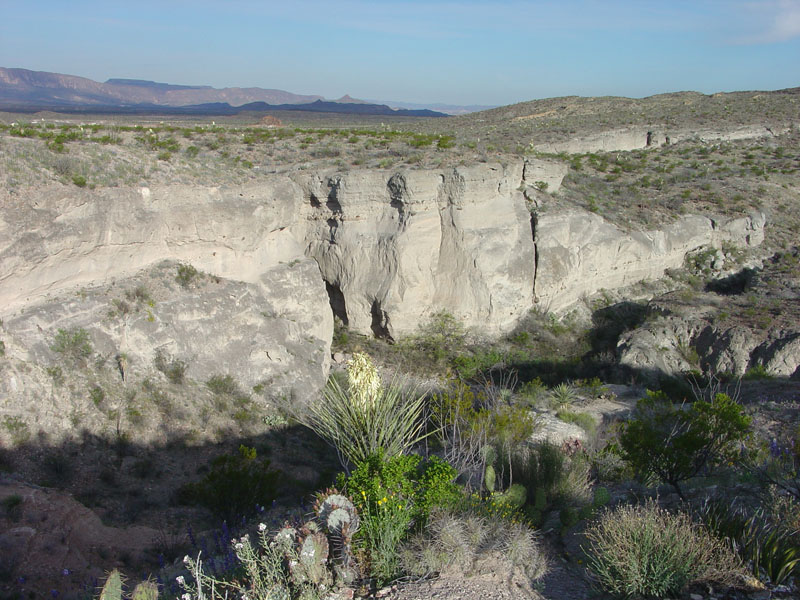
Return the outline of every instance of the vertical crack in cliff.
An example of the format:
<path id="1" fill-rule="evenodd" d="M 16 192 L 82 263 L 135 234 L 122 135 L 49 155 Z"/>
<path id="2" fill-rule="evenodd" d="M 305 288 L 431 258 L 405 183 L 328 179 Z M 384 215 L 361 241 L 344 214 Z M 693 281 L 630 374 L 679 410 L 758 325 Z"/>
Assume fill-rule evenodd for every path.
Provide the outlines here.
<path id="1" fill-rule="evenodd" d="M 339 285 L 325 281 L 325 285 L 329 300 L 330 305 L 334 316 L 340 319 L 345 327 L 349 324 L 346 307 L 346 303 L 344 295 Z"/>
<path id="2" fill-rule="evenodd" d="M 382 310 L 380 303 L 376 298 L 372 303 L 371 310 L 371 314 L 372 318 L 371 327 L 373 334 L 377 338 L 393 341 L 388 328 L 388 317 L 385 311 Z"/>
<path id="3" fill-rule="evenodd" d="M 533 285 L 532 294 L 534 303 L 538 302 L 536 286 L 538 272 L 539 254 L 537 241 L 536 237 L 537 225 L 536 213 L 532 211 L 530 219 L 531 234 L 532 238 L 534 253 L 534 262 Z"/>

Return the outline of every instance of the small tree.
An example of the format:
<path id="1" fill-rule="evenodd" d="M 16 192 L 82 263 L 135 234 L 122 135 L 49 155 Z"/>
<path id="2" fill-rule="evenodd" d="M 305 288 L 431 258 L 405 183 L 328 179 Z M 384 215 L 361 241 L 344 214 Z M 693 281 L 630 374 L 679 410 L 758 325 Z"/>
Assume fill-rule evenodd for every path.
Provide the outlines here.
<path id="1" fill-rule="evenodd" d="M 637 403 L 636 416 L 623 427 L 620 440 L 625 459 L 641 474 L 655 474 L 660 480 L 672 486 L 680 497 L 684 498 L 680 483 L 695 476 L 720 463 L 735 460 L 738 446 L 748 432 L 751 419 L 743 411 L 742 407 L 725 394 L 718 392 L 710 402 L 699 400 L 687 407 L 673 405 L 664 393 L 648 391 L 647 396 Z"/>

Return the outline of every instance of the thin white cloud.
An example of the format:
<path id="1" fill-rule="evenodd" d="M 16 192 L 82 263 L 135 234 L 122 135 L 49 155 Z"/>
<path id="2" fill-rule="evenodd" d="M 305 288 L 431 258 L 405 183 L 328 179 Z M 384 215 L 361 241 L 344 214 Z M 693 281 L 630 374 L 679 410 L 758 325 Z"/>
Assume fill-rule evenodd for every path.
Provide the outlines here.
<path id="1" fill-rule="evenodd" d="M 769 0 L 760 2 L 752 2 L 745 4 L 748 14 L 750 23 L 757 29 L 734 40 L 742 44 L 767 44 L 785 42 L 800 37 L 800 0 Z"/>

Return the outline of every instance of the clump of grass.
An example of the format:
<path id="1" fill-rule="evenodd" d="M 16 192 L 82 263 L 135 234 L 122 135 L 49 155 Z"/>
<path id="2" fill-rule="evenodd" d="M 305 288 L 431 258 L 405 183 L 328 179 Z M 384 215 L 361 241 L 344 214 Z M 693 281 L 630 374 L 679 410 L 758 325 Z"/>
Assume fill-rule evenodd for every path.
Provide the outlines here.
<path id="1" fill-rule="evenodd" d="M 488 564 L 495 571 L 496 563 L 482 560 L 491 557 L 500 562 L 502 568 L 510 578 L 516 571 L 524 573 L 531 580 L 540 579 L 547 571 L 547 562 L 535 532 L 527 524 L 501 519 L 489 519 L 467 512 L 437 511 L 432 514 L 426 529 L 412 537 L 401 550 L 401 560 L 406 571 L 416 576 L 428 576 L 450 570 L 471 574 L 486 569 Z"/>
<path id="2" fill-rule="evenodd" d="M 588 565 L 602 589 L 618 597 L 676 597 L 692 582 L 713 582 L 721 584 L 733 584 L 742 576 L 742 567 L 732 550 L 722 541 L 714 537 L 703 527 L 693 522 L 685 512 L 672 513 L 658 506 L 654 500 L 648 500 L 644 504 L 624 506 L 606 512 L 586 530 Z"/>
<path id="3" fill-rule="evenodd" d="M 193 266 L 189 264 L 180 264 L 177 269 L 176 279 L 181 286 L 187 289 L 200 275 L 199 271 Z"/>
<path id="4" fill-rule="evenodd" d="M 239 393 L 238 385 L 233 377 L 228 374 L 226 375 L 216 374 L 206 381 L 206 386 L 216 395 L 220 396 L 224 395 L 233 396 Z"/>

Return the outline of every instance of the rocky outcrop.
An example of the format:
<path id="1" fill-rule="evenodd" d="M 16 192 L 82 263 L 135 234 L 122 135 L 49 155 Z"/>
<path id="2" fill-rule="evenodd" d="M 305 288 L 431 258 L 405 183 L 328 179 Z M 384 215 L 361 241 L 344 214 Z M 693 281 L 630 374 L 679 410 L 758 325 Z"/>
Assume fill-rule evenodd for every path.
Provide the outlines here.
<path id="1" fill-rule="evenodd" d="M 649 378 L 657 378 L 663 375 L 677 375 L 693 370 L 716 374 L 724 373 L 737 377 L 745 375 L 749 370 L 760 366 L 769 376 L 800 379 L 800 332 L 793 330 L 782 330 L 765 332 L 739 326 L 719 329 L 703 319 L 688 319 L 676 316 L 658 318 L 653 322 L 626 334 L 620 339 L 617 350 L 620 363 Z"/>
<path id="2" fill-rule="evenodd" d="M 708 245 L 717 246 L 726 240 L 742 246 L 757 246 L 763 241 L 765 220 L 763 214 L 722 222 L 699 216 L 686 216 L 660 230 L 626 232 L 598 215 L 582 210 L 540 211 L 536 219 L 536 237 L 537 265 L 535 290 L 538 304 L 546 311 L 563 311 L 581 298 L 604 289 L 609 290 L 627 286 L 640 281 L 661 278 L 668 269 L 682 266 L 687 253 Z"/>
<path id="3" fill-rule="evenodd" d="M 523 195 L 517 190 L 522 180 L 522 165 L 461 167 L 448 171 L 411 171 L 403 173 L 364 171 L 310 177 L 303 182 L 310 208 L 306 253 L 315 259 L 330 290 L 335 313 L 355 331 L 393 337 L 414 333 L 434 312 L 449 311 L 467 326 L 492 333 L 509 329 L 531 306 L 535 260 L 530 218 Z"/>
<path id="4" fill-rule="evenodd" d="M 771 137 L 790 131 L 786 126 L 776 131 L 769 127 L 761 125 L 750 125 L 725 129 L 684 129 L 670 130 L 657 125 L 652 127 L 633 127 L 610 130 L 584 136 L 576 135 L 565 141 L 535 144 L 535 148 L 540 152 L 578 154 L 598 152 L 628 151 L 665 145 L 682 141 L 693 140 L 700 142 L 720 142 Z"/>

